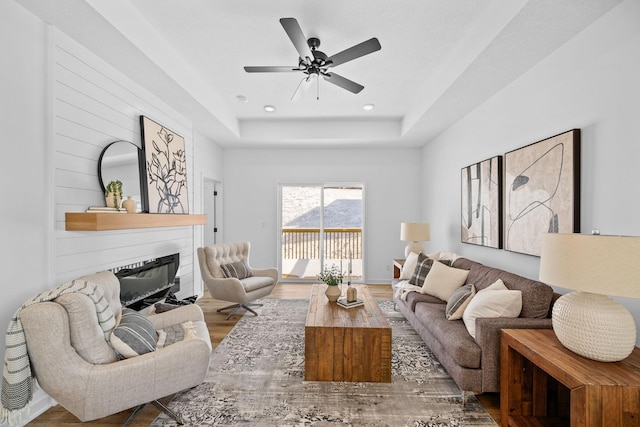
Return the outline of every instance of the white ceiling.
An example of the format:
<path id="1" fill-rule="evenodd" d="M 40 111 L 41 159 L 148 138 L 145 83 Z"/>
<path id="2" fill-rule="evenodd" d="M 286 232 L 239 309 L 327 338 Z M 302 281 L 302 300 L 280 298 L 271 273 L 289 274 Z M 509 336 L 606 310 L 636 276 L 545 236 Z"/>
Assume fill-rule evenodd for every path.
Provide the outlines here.
<path id="1" fill-rule="evenodd" d="M 315 147 L 319 146 L 372 147 L 420 147 L 488 99 L 615 6 L 621 0 L 373 0 L 232 0 L 15 0 L 47 22 L 52 23 L 193 121 L 197 131 L 224 147 Z M 278 20 L 283 17 L 296 17 L 306 37 L 317 37 L 322 41 L 319 50 L 331 55 L 375 36 L 380 42 L 382 50 L 335 67 L 333 71 L 366 87 L 357 95 L 321 80 L 317 100 L 315 88 L 295 103 L 290 99 L 301 79 L 302 73 L 245 73 L 243 65 L 297 65 L 298 54 Z M 266 104 L 277 107 L 273 114 L 263 111 Z M 363 104 L 375 104 L 374 111 L 363 111 Z M 246 104 L 238 101 L 239 94 L 248 98 Z"/>

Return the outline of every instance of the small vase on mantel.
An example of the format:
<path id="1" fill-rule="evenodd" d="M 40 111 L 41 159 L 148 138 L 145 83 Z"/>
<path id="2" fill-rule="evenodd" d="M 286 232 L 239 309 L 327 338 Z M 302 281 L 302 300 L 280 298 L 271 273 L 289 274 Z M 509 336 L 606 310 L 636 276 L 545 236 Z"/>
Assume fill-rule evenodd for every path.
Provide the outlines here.
<path id="1" fill-rule="evenodd" d="M 120 206 L 121 201 L 121 197 L 119 194 L 109 191 L 108 193 L 107 191 L 105 198 L 106 206 L 112 208 L 119 208 Z"/>
<path id="2" fill-rule="evenodd" d="M 132 197 L 133 196 L 127 196 L 127 200 L 123 201 L 122 203 L 122 207 L 126 209 L 129 214 L 133 213 L 134 215 L 137 211 L 137 205 L 135 201 Z"/>
<path id="3" fill-rule="evenodd" d="M 341 291 L 339 286 L 335 285 L 333 286 L 329 286 L 328 284 L 325 294 L 330 302 L 336 302 L 341 295 Z"/>

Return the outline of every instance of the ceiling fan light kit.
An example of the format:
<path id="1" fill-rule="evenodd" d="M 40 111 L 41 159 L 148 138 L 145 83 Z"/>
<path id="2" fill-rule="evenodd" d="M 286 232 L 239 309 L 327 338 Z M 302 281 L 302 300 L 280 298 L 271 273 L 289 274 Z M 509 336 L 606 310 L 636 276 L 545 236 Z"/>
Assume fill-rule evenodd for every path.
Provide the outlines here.
<path id="1" fill-rule="evenodd" d="M 321 43 L 320 39 L 315 37 L 306 38 L 300 26 L 295 18 L 281 18 L 280 22 L 299 54 L 298 67 L 276 66 L 244 66 L 245 71 L 249 73 L 264 72 L 301 72 L 305 74 L 292 97 L 292 101 L 300 98 L 302 93 L 312 84 L 314 79 L 317 80 L 317 96 L 319 100 L 319 77 L 337 86 L 356 94 L 365 89 L 362 85 L 339 75 L 328 69 L 382 49 L 377 38 L 373 38 L 353 46 L 330 57 L 318 49 Z"/>

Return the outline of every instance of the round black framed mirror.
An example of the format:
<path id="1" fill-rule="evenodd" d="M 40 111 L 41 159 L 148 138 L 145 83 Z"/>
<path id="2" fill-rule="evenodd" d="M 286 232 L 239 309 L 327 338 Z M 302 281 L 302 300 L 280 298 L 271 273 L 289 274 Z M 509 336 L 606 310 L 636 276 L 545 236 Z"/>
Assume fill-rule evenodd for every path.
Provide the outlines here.
<path id="1" fill-rule="evenodd" d="M 126 199 L 129 195 L 135 200 L 138 208 L 137 212 L 146 212 L 146 200 L 143 196 L 142 186 L 144 185 L 145 179 L 142 150 L 138 146 L 131 142 L 123 140 L 119 140 L 110 143 L 102 150 L 98 162 L 98 176 L 100 185 L 103 192 L 105 192 L 106 186 L 109 182 L 118 180 L 122 182 L 123 198 Z"/>

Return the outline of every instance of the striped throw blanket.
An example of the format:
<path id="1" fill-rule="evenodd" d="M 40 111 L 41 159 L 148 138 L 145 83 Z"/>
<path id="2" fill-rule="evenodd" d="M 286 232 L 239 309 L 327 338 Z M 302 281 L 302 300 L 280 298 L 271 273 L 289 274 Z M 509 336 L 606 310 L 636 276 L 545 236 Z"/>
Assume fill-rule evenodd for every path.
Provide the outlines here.
<path id="1" fill-rule="evenodd" d="M 0 412 L 2 422 L 13 425 L 21 422 L 23 411 L 28 410 L 27 406 L 33 395 L 33 384 L 35 379 L 31 371 L 25 336 L 20 317 L 20 313 L 23 308 L 41 302 L 51 301 L 64 294 L 78 292 L 87 295 L 94 303 L 99 323 L 107 340 L 111 330 L 115 327 L 115 319 L 114 314 L 103 294 L 101 288 L 93 283 L 82 280 L 73 280 L 38 295 L 25 302 L 15 313 L 8 326 L 5 339 L 6 345 L 2 384 L 1 399 L 2 406 Z"/>

